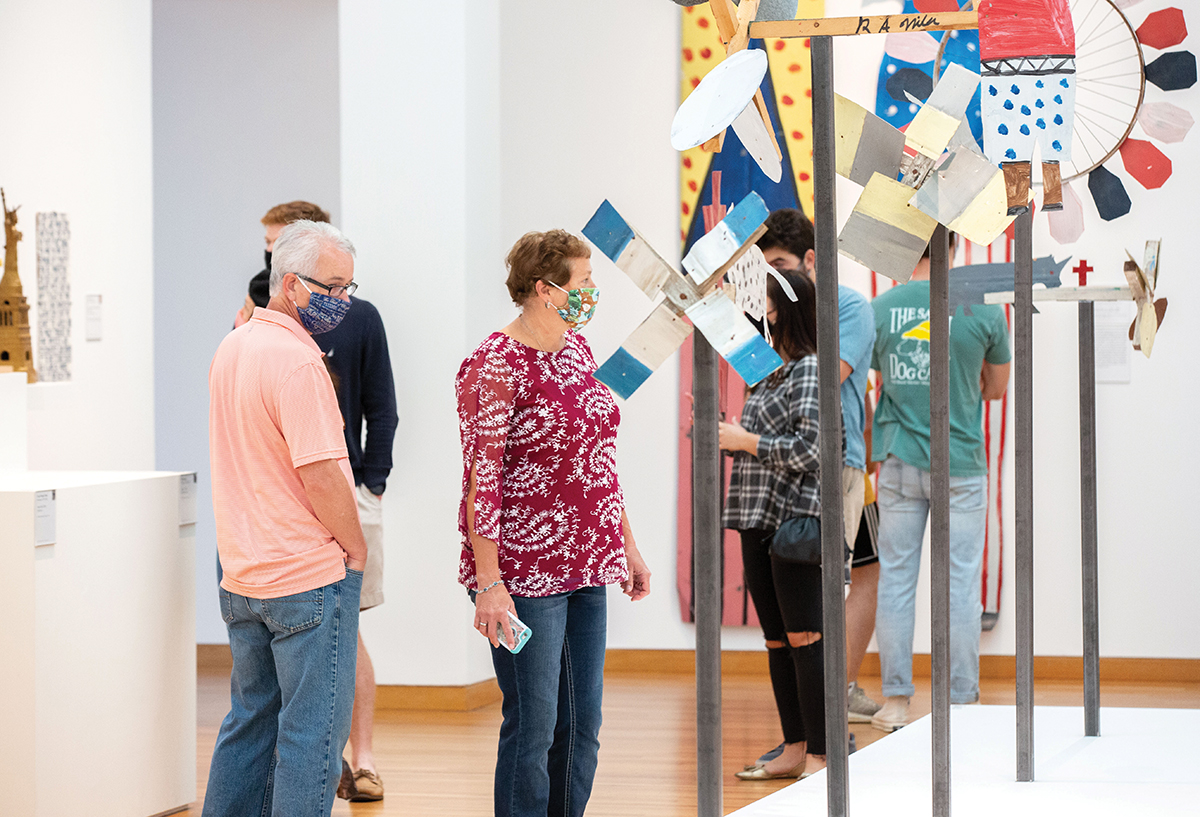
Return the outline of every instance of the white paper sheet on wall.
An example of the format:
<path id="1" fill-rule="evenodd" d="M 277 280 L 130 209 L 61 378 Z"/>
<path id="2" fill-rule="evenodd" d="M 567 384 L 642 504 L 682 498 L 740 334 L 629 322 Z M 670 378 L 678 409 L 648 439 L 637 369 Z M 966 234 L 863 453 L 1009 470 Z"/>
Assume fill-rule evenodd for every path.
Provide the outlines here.
<path id="1" fill-rule="evenodd" d="M 56 544 L 56 491 L 52 490 L 36 492 L 34 496 L 34 547 Z"/>
<path id="2" fill-rule="evenodd" d="M 85 340 L 90 341 L 102 341 L 103 326 L 102 321 L 102 295 L 98 294 L 86 295 L 85 328 Z"/>
<path id="3" fill-rule="evenodd" d="M 1132 344 L 1128 337 L 1128 330 L 1134 316 L 1134 304 L 1130 301 L 1094 302 L 1094 309 L 1096 382 L 1101 383 L 1113 383 L 1128 384 L 1131 380 Z"/>

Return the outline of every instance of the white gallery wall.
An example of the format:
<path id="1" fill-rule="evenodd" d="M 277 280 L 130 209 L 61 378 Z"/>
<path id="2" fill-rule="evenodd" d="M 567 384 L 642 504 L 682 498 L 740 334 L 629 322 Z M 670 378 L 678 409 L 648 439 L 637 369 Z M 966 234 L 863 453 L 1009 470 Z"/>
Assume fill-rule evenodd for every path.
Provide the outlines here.
<path id="1" fill-rule="evenodd" d="M 217 606 L 216 545 L 209 478 L 207 373 L 214 353 L 246 296 L 249 279 L 264 267 L 262 215 L 274 204 L 299 199 L 315 201 L 339 218 L 337 0 L 154 0 L 154 309 L 156 468 L 199 472 L 196 543 L 197 637 L 201 644 L 228 640 Z"/>
<path id="2" fill-rule="evenodd" d="M 335 55 L 337 88 L 306 89 L 305 103 L 338 123 L 338 132 L 299 155 L 271 135 L 279 163 L 258 174 L 264 148 L 253 140 L 272 123 L 251 120 L 250 100 L 267 105 L 251 81 L 280 44 L 253 34 L 255 61 L 232 53 L 216 64 L 239 62 L 239 87 L 223 72 L 189 73 L 173 52 L 243 36 L 232 15 L 273 4 L 155 0 L 156 32 L 167 8 L 187 41 L 155 46 L 158 467 L 207 469 L 205 372 L 259 259 L 257 219 L 268 204 L 303 195 L 326 203 L 360 250 L 356 276 L 387 324 L 401 416 L 385 507 L 387 603 L 362 618 L 381 684 L 467 684 L 492 674 L 483 642 L 470 631 L 470 607 L 456 581 L 460 463 L 453 393 L 453 375 L 469 349 L 516 314 L 503 285 L 505 251 L 526 230 L 579 229 L 606 197 L 670 260 L 678 260 L 678 159 L 667 138 L 679 91 L 679 10 L 667 0 L 616 0 L 605 4 L 453 0 L 437 5 L 379 0 L 342 0 L 332 22 L 331 3 L 285 5 L 311 10 L 307 57 Z M 1108 225 L 1089 210 L 1088 230 L 1076 246 L 1058 247 L 1039 220 L 1034 251 L 1089 259 L 1099 283 L 1119 283 L 1121 254 L 1154 236 L 1164 238 L 1162 291 L 1173 303 L 1152 360 L 1133 359 L 1131 384 L 1099 386 L 1102 652 L 1112 656 L 1200 657 L 1200 637 L 1185 623 L 1200 570 L 1190 556 L 1195 537 L 1183 511 L 1200 487 L 1191 465 L 1200 452 L 1188 420 L 1200 394 L 1180 357 L 1198 342 L 1200 288 L 1185 267 L 1189 227 L 1185 195 L 1200 183 L 1195 136 L 1166 148 L 1176 173 L 1161 191 L 1141 191 L 1115 160 L 1108 167 L 1128 180 L 1134 213 Z M 1079 652 L 1078 480 L 1075 307 L 1049 305 L 1036 318 L 1037 651 L 1063 656 Z M 623 406 L 618 461 L 635 533 L 654 573 L 652 596 L 636 605 L 611 591 L 609 644 L 612 648 L 691 649 L 695 630 L 680 620 L 675 584 L 678 364 L 672 359 Z M 621 273 L 595 253 L 596 278 L 604 293 L 599 316 L 584 332 L 602 361 L 641 320 L 649 304 Z M 881 38 L 839 41 L 837 90 L 872 108 Z M 1001 623 L 984 638 L 984 653 L 1011 654 L 1013 647 L 1011 500 Z M 207 571 L 197 569 L 200 641 L 225 641 Z M 164 256 L 165 216 L 189 211 L 195 198 L 203 230 L 172 226 L 180 252 Z M 761 649 L 760 635 L 753 628 L 724 628 L 726 649 Z M 828 0 L 828 14 L 887 11 L 890 4 Z M 921 587 L 916 650 L 928 651 L 927 587 Z M 211 509 L 201 508 L 197 544 L 200 564 L 211 536 Z M 201 117 L 177 102 L 173 82 L 206 106 Z M 1194 89 L 1169 97 L 1177 105 L 1200 112 L 1200 94 Z M 844 261 L 843 280 L 865 289 L 866 273 Z M 858 191 L 839 187 L 839 212 L 844 220 Z M 186 287 L 189 269 L 213 283 L 200 291 Z M 1010 454 L 1005 496 L 1013 496 Z M 191 132 L 212 121 L 208 135 Z"/>
<path id="3" fill-rule="evenodd" d="M 38 383 L 28 389 L 28 466 L 38 470 L 147 470 L 154 465 L 151 125 L 151 0 L 115 0 L 98 4 L 89 0 L 1 0 L 0 5 L 0 76 L 4 76 L 4 127 L 0 129 L 0 181 L 10 206 L 20 205 L 19 269 L 30 312 L 37 364 L 36 212 L 64 212 L 70 220 L 70 258 L 72 378 L 69 382 Z M 85 341 L 85 304 L 87 295 L 102 295 L 102 338 Z"/>

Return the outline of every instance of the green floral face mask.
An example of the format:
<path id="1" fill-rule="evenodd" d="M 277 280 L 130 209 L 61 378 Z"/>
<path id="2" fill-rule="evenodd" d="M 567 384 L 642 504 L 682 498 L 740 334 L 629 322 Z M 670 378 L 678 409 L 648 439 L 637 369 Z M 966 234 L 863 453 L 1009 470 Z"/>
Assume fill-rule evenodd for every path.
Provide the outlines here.
<path id="1" fill-rule="evenodd" d="M 600 290 L 596 287 L 567 290 L 556 284 L 550 283 L 568 296 L 568 300 L 566 306 L 557 310 L 560 317 L 574 329 L 579 329 L 586 325 L 594 315 L 597 308 Z"/>

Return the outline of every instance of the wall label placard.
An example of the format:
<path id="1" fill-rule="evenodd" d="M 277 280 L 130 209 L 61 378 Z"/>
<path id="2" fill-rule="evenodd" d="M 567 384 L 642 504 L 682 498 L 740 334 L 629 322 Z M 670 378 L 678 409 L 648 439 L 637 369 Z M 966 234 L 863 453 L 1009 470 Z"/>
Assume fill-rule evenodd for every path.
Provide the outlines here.
<path id="1" fill-rule="evenodd" d="M 34 492 L 34 529 L 35 547 L 56 544 L 56 490 L 51 490 Z"/>
<path id="2" fill-rule="evenodd" d="M 85 341 L 102 341 L 103 330 L 102 317 L 102 294 L 88 294 L 85 300 Z"/>
<path id="3" fill-rule="evenodd" d="M 195 524 L 196 520 L 197 506 L 198 478 L 195 472 L 181 474 L 179 481 L 179 526 Z"/>

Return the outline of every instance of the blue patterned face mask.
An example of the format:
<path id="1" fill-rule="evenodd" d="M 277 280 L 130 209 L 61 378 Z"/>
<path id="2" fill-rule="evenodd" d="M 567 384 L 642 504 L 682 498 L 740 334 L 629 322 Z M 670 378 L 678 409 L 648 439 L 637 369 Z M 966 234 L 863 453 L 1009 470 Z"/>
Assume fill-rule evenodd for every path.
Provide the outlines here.
<path id="1" fill-rule="evenodd" d="M 599 298 L 599 288 L 595 287 L 567 290 L 549 281 L 554 287 L 567 294 L 568 298 L 566 306 L 557 310 L 560 317 L 574 329 L 580 329 L 589 322 L 595 313 Z"/>
<path id="2" fill-rule="evenodd" d="M 304 308 L 297 307 L 300 320 L 305 329 L 314 335 L 325 333 L 334 329 L 340 324 L 350 307 L 350 303 L 323 293 L 314 292 L 299 278 L 301 284 L 310 294 L 308 306 Z"/>

